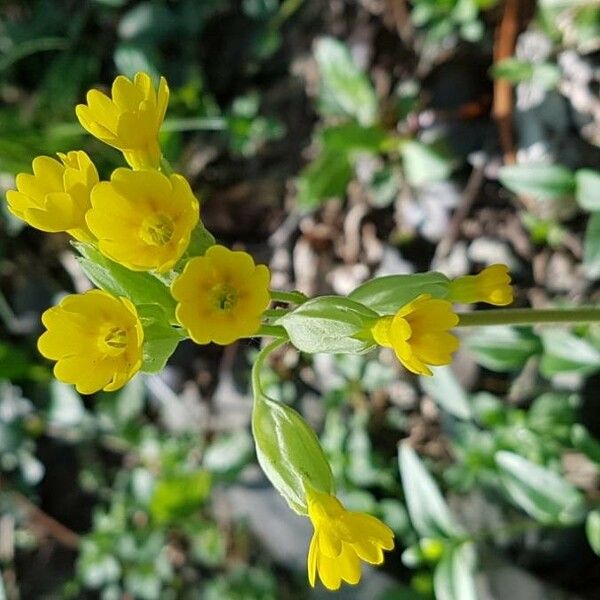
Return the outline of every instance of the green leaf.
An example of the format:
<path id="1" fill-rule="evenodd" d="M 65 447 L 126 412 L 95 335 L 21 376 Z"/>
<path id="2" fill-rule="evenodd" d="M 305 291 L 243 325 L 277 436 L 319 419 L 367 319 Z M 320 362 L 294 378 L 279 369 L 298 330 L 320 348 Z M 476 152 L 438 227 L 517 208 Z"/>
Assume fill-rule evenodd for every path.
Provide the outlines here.
<path id="1" fill-rule="evenodd" d="M 144 304 L 157 304 L 163 309 L 169 322 L 176 322 L 175 315 L 176 302 L 170 293 L 169 288 L 158 279 L 148 273 L 132 271 L 105 257 L 96 249 L 90 245 L 79 243 L 73 243 L 80 255 L 77 259 L 83 270 L 92 283 L 101 289 L 116 296 L 124 296 L 130 299 L 136 306 Z"/>
<path id="2" fill-rule="evenodd" d="M 301 351 L 309 353 L 364 353 L 375 345 L 373 340 L 368 334 L 364 335 L 374 324 L 378 317 L 377 313 L 354 301 L 347 298 L 336 296 L 323 296 L 309 301 L 301 305 L 292 312 L 279 319 L 276 323 L 284 327 L 290 338 L 291 343 Z"/>
<path id="3" fill-rule="evenodd" d="M 566 330 L 560 329 L 544 329 L 541 334 L 544 351 L 540 365 L 540 371 L 545 377 L 550 377 L 559 373 L 573 373 L 590 374 L 596 372 L 600 367 L 600 352 L 591 344 L 587 341 Z"/>
<path id="4" fill-rule="evenodd" d="M 434 147 L 418 141 L 413 140 L 404 142 L 400 145 L 400 151 L 403 161 L 403 167 L 406 178 L 410 185 L 418 187 L 427 183 L 431 183 L 447 179 L 451 173 L 453 169 L 451 161 L 449 157 Z"/>
<path id="5" fill-rule="evenodd" d="M 471 419 L 473 415 L 471 405 L 467 395 L 457 380 L 452 370 L 448 365 L 444 367 L 437 367 L 433 369 L 433 376 L 429 377 L 420 377 L 419 379 L 422 389 L 435 400 L 438 405 L 452 415 L 460 419 L 467 420 Z"/>
<path id="6" fill-rule="evenodd" d="M 478 363 L 491 370 L 501 372 L 518 371 L 523 367 L 529 358 L 541 352 L 542 348 L 540 340 L 531 330 L 523 328 L 513 328 L 508 326 L 479 327 L 466 338 L 466 345 L 475 356 Z"/>
<path id="7" fill-rule="evenodd" d="M 358 287 L 349 294 L 348 298 L 356 302 L 363 304 L 379 314 L 393 314 L 400 308 L 420 295 L 426 293 L 435 298 L 445 298 L 448 293 L 449 279 L 441 273 L 431 272 L 430 273 L 403 275 L 389 275 L 370 280 Z"/>
<path id="8" fill-rule="evenodd" d="M 437 485 L 414 450 L 406 443 L 402 443 L 399 449 L 399 464 L 405 498 L 410 518 L 413 525 L 418 534 L 422 537 L 439 538 L 454 538 L 459 537 L 463 534 L 463 530 L 455 521 Z"/>
<path id="9" fill-rule="evenodd" d="M 334 486 L 330 465 L 314 432 L 300 415 L 290 407 L 266 397 L 255 386 L 253 390 L 255 399 L 252 417 L 252 428 L 258 461 L 266 476 L 287 502 L 291 509 L 302 515 L 307 515 L 306 490 L 306 484 L 321 492 L 332 493 Z"/>
<path id="10" fill-rule="evenodd" d="M 243 467 L 253 455 L 253 442 L 249 433 L 245 429 L 233 434 L 220 436 L 209 445 L 204 454 L 203 466 L 211 472 L 222 474 L 235 473 Z"/>
<path id="11" fill-rule="evenodd" d="M 600 556 L 600 510 L 594 510 L 589 513 L 586 520 L 586 535 L 591 548 L 596 554 Z"/>
<path id="12" fill-rule="evenodd" d="M 580 169 L 575 172 L 576 188 L 576 200 L 581 207 L 591 212 L 600 211 L 600 172 L 589 169 Z"/>
<path id="13" fill-rule="evenodd" d="M 349 51 L 343 43 L 333 38 L 327 37 L 319 39 L 315 47 L 315 55 L 321 78 L 321 94 L 324 104 L 334 112 L 354 117 L 363 125 L 370 125 L 375 121 L 377 114 L 377 99 L 373 87 L 366 76 L 358 68 L 353 61 Z"/>
<path id="14" fill-rule="evenodd" d="M 361 152 L 364 153 L 377 153 L 381 151 L 384 144 L 388 137 L 385 131 L 379 126 L 364 126 L 355 122 L 346 123 L 326 128 L 320 131 L 318 136 L 324 148 L 329 151 L 353 153 Z"/>
<path id="15" fill-rule="evenodd" d="M 594 280 L 600 278 L 600 212 L 595 212 L 590 215 L 586 229 L 584 239 L 584 252 L 583 263 L 585 271 L 587 277 Z"/>
<path id="16" fill-rule="evenodd" d="M 521 165 L 510 165 L 502 167 L 499 171 L 498 176 L 501 183 L 508 189 L 517 194 L 523 194 L 540 200 L 549 199 L 560 199 L 572 196 L 575 192 L 575 175 L 568 169 L 558 165 L 545 165 L 541 164 L 535 165 L 525 164 Z"/>
<path id="17" fill-rule="evenodd" d="M 210 493 L 212 478 L 210 472 L 203 470 L 192 473 L 162 478 L 156 484 L 150 504 L 150 512 L 153 518 L 159 523 L 167 523 L 188 517 L 199 509 Z"/>
<path id="18" fill-rule="evenodd" d="M 496 452 L 495 459 L 501 482 L 511 500 L 523 510 L 538 521 L 548 524 L 573 524 L 581 521 L 585 513 L 585 504 L 583 496 L 575 487 L 554 471 L 534 463 L 515 453 L 504 451 Z"/>
<path id="19" fill-rule="evenodd" d="M 560 70 L 557 65 L 550 63 L 532 63 L 511 57 L 503 60 L 497 63 L 492 67 L 491 72 L 494 78 L 507 80 L 512 83 L 517 83 L 531 80 L 541 85 L 546 89 L 550 89 L 554 88 L 560 79 Z"/>
<path id="20" fill-rule="evenodd" d="M 59 427 L 77 427 L 82 425 L 87 415 L 81 396 L 77 393 L 73 387 L 57 380 L 53 380 L 50 385 L 50 405 L 48 413 L 48 420 L 50 424 Z"/>
<path id="21" fill-rule="evenodd" d="M 303 169 L 296 182 L 298 192 L 297 197 L 298 204 L 304 208 L 312 208 L 328 198 L 345 196 L 347 186 L 352 177 L 353 171 L 351 163 L 347 154 L 334 151 L 324 151 L 312 162 Z"/>
<path id="22" fill-rule="evenodd" d="M 145 304 L 137 307 L 144 332 L 143 357 L 142 372 L 155 373 L 163 369 L 172 354 L 181 340 L 185 339 L 186 335 L 184 331 L 170 325 L 163 309 L 158 304 Z"/>
<path id="23" fill-rule="evenodd" d="M 208 249 L 215 244 L 215 238 L 205 227 L 201 220 L 199 221 L 191 234 L 190 242 L 186 252 L 187 257 L 203 256 Z"/>
<path id="24" fill-rule="evenodd" d="M 434 588 L 436 600 L 478 600 L 475 581 L 475 567 L 476 561 L 475 548 L 472 543 L 464 543 L 456 547 L 452 547 L 443 557 L 436 567 L 434 573 Z"/>
<path id="25" fill-rule="evenodd" d="M 574 447 L 582 452 L 600 468 L 600 441 L 590 434 L 588 430 L 583 425 L 575 424 L 571 430 L 571 440 Z"/>

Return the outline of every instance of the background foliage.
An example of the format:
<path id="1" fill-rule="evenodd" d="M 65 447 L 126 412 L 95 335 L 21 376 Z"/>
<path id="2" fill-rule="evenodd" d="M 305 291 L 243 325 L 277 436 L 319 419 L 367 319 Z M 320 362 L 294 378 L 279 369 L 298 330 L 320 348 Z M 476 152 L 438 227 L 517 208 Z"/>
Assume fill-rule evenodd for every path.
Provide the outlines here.
<path id="1" fill-rule="evenodd" d="M 309 294 L 346 294 L 371 276 L 435 269 L 454 277 L 497 261 L 508 264 L 516 279 L 517 305 L 550 306 L 598 302 L 600 267 L 600 105 L 598 100 L 600 20 L 599 3 L 574 0 L 524 2 L 485 0 L 360 0 L 86 0 L 5 0 L 0 5 L 0 186 L 6 191 L 36 155 L 79 148 L 92 152 L 104 177 L 120 162 L 118 153 L 84 135 L 73 115 L 86 90 L 140 70 L 167 76 L 173 94 L 161 140 L 168 156 L 202 198 L 202 218 L 221 243 L 242 245 L 273 268 L 275 288 L 296 287 Z M 157 598 L 252 599 L 322 597 L 307 588 L 304 563 L 309 534 L 305 523 L 285 509 L 256 466 L 249 430 L 248 374 L 256 343 L 228 347 L 181 345 L 162 373 L 137 378 L 117 393 L 82 397 L 56 380 L 35 349 L 40 313 L 62 294 L 87 289 L 86 264 L 77 262 L 66 238 L 25 229 L 0 205 L 0 598 Z M 343 598 L 470 600 L 474 598 L 597 598 L 600 587 L 600 408 L 598 402 L 600 331 L 594 326 L 537 329 L 489 328 L 469 335 L 454 367 L 439 369 L 431 380 L 406 375 L 386 350 L 359 356 L 308 356 L 284 349 L 270 365 L 268 393 L 297 407 L 318 428 L 343 499 L 349 507 L 372 512 L 395 529 L 399 546 L 383 568 L 367 575 L 359 589 L 344 589 Z"/>

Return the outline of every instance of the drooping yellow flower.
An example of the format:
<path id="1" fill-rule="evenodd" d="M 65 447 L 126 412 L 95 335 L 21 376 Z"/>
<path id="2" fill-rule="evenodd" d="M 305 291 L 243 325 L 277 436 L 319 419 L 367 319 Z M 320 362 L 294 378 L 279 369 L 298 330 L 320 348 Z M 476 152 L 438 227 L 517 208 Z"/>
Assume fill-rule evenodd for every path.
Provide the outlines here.
<path id="1" fill-rule="evenodd" d="M 360 560 L 373 564 L 381 564 L 384 559 L 383 551 L 394 549 L 393 531 L 378 519 L 368 514 L 346 510 L 340 501 L 333 495 L 311 490 L 308 494 L 308 514 L 314 529 L 308 552 L 308 575 L 310 584 L 314 587 L 317 574 L 328 590 L 338 590 L 342 581 L 352 584 L 358 583 L 361 576 L 361 567 Z"/>
<path id="2" fill-rule="evenodd" d="M 508 271 L 508 266 L 501 264 L 495 264 L 486 268 L 477 275 L 467 275 L 453 280 L 450 284 L 448 299 L 454 302 L 465 303 L 483 302 L 499 306 L 507 305 L 513 303 L 513 290 L 511 285 L 511 277 Z"/>
<path id="3" fill-rule="evenodd" d="M 71 151 L 66 154 L 58 153 L 59 161 L 48 156 L 40 156 L 34 159 L 32 165 L 33 174 L 21 173 L 16 176 L 16 190 L 9 190 L 6 195 L 9 210 L 15 216 L 27 222 L 31 226 L 46 232 L 67 232 L 80 241 L 91 241 L 92 237 L 85 222 L 85 214 L 90 206 L 90 192 L 98 180 L 98 174 L 94 165 L 86 153 L 82 151 Z"/>
<path id="4" fill-rule="evenodd" d="M 90 394 L 100 390 L 113 391 L 122 387 L 141 368 L 142 358 L 143 330 L 134 305 L 127 298 L 117 298 L 101 290 L 94 290 L 81 294 L 68 295 L 56 306 L 45 311 L 42 316 L 42 323 L 47 329 L 38 340 L 38 349 L 45 358 L 57 361 L 54 370 L 55 377 L 61 381 L 75 385 L 77 391 L 83 394 Z"/>
<path id="5" fill-rule="evenodd" d="M 452 305 L 446 300 L 434 299 L 428 294 L 422 294 L 398 310 L 396 314 L 381 317 L 376 323 L 371 332 L 375 341 L 382 346 L 392 348 L 400 362 L 413 373 L 424 375 L 433 375 L 428 365 L 438 366 L 451 363 L 451 354 L 458 349 L 458 339 L 447 331 L 457 325 L 459 320 L 457 316 L 452 310 Z"/>
<path id="6" fill-rule="evenodd" d="M 118 76 L 113 83 L 110 98 L 98 90 L 90 90 L 86 96 L 87 104 L 79 104 L 76 108 L 76 114 L 81 124 L 88 132 L 102 141 L 122 151 L 127 162 L 133 169 L 158 168 L 160 164 L 161 152 L 158 140 L 158 133 L 164 119 L 169 97 L 169 89 L 165 79 L 161 76 L 157 92 L 155 91 L 151 78 L 147 73 L 137 72 L 132 81 L 123 76 Z"/>
<path id="7" fill-rule="evenodd" d="M 162 273 L 173 267 L 185 251 L 189 243 L 191 234 L 199 219 L 199 205 L 186 180 L 180 175 L 167 176 L 155 170 L 133 171 L 124 167 L 114 171 L 109 182 L 100 182 L 94 189 L 91 196 L 92 207 L 85 216 L 88 226 L 97 239 L 100 251 L 111 259 L 135 271 L 156 271 Z"/>
<path id="8" fill-rule="evenodd" d="M 253 335 L 260 327 L 262 313 L 267 307 L 270 301 L 269 289 L 270 273 L 266 265 L 256 265 L 250 255 L 244 252 L 230 250 L 220 245 L 210 246 L 204 256 L 193 258 L 187 262 L 183 272 L 171 285 L 171 293 L 178 302 L 176 314 L 178 320 L 187 330 L 191 338 L 198 344 L 206 344 L 212 341 L 218 344 L 227 345 L 240 338 Z"/>

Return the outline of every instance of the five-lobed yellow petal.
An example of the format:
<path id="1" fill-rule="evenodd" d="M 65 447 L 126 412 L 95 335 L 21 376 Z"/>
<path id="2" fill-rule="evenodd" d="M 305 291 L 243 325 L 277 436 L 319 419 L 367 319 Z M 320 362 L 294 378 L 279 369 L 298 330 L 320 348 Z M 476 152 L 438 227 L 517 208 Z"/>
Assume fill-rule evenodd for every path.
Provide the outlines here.
<path id="1" fill-rule="evenodd" d="M 126 298 L 117 298 L 101 290 L 92 290 L 82 294 L 67 295 L 58 305 L 45 311 L 42 316 L 42 323 L 47 329 L 38 340 L 38 349 L 43 356 L 56 362 L 53 374 L 61 381 L 75 385 L 77 391 L 83 394 L 90 394 L 100 390 L 113 391 L 122 387 L 142 366 L 142 349 L 144 334 L 135 306 Z"/>
<path id="2" fill-rule="evenodd" d="M 6 195 L 9 211 L 33 227 L 46 232 L 67 232 L 79 241 L 91 241 L 93 238 L 85 222 L 85 214 L 90 206 L 90 196 L 92 189 L 98 182 L 98 172 L 87 154 L 83 151 L 71 151 L 66 154 L 58 153 L 59 161 L 48 156 L 39 156 L 34 159 L 32 165 L 33 174 L 21 173 L 16 176 L 16 190 L 9 190 Z"/>
<path id="3" fill-rule="evenodd" d="M 240 338 L 250 336 L 257 332 L 260 327 L 262 314 L 269 304 L 270 298 L 269 288 L 270 274 L 269 269 L 264 265 L 255 265 L 253 258 L 245 252 L 232 251 L 222 245 L 216 245 L 209 248 L 204 256 L 192 258 L 187 263 L 181 275 L 174 280 L 171 286 L 171 293 L 178 302 L 176 313 L 177 319 L 197 344 L 214 343 L 226 345 Z"/>
<path id="4" fill-rule="evenodd" d="M 371 330 L 374 340 L 381 346 L 393 348 L 398 360 L 411 372 L 422 375 L 433 375 L 428 365 L 438 366 L 449 364 L 458 346 L 458 339 L 447 331 L 457 325 L 459 320 L 448 300 L 434 299 L 428 294 L 422 294 L 398 310 L 395 315 L 382 316 Z"/>
<path id="5" fill-rule="evenodd" d="M 448 299 L 454 302 L 465 303 L 483 302 L 499 306 L 504 306 L 513 303 L 513 290 L 511 285 L 511 277 L 505 264 L 492 264 L 476 275 L 469 275 L 457 278 L 450 282 Z"/>
<path id="6" fill-rule="evenodd" d="M 381 564 L 384 559 L 383 551 L 393 550 L 394 544 L 394 535 L 392 530 L 378 519 L 365 513 L 348 511 L 335 496 L 314 490 L 307 490 L 308 514 L 314 528 L 314 532 L 310 543 L 307 562 L 309 583 L 314 587 L 317 575 L 328 590 L 338 590 L 343 580 L 350 584 L 357 584 L 361 577 L 361 560 L 371 564 Z"/>
<path id="7" fill-rule="evenodd" d="M 173 267 L 187 249 L 192 232 L 199 220 L 199 204 L 185 178 L 176 174 L 169 177 L 155 170 L 145 170 L 133 171 L 124 167 L 114 171 L 109 182 L 101 182 L 93 189 L 91 197 L 92 208 L 85 214 L 88 227 L 98 240 L 98 247 L 105 256 L 135 271 L 155 271 L 162 273 Z"/>
<path id="8" fill-rule="evenodd" d="M 149 73 L 137 72 L 132 80 L 120 75 L 114 80 L 111 91 L 111 98 L 97 90 L 90 90 L 86 96 L 87 104 L 79 104 L 76 108 L 76 114 L 82 126 L 91 134 L 102 141 L 122 151 L 127 162 L 133 169 L 145 169 L 160 167 L 161 152 L 158 140 L 158 133 L 164 119 L 169 99 L 169 90 L 165 78 L 161 77 L 156 91 Z"/>

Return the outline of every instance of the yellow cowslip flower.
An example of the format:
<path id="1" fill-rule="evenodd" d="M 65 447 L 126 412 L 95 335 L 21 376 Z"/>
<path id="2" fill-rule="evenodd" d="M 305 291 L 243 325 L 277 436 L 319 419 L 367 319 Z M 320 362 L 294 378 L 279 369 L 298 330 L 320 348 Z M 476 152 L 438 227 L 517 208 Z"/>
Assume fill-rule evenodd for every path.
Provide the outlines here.
<path id="1" fill-rule="evenodd" d="M 38 349 L 43 356 L 57 362 L 54 368 L 54 376 L 61 381 L 75 385 L 77 391 L 83 394 L 90 394 L 100 390 L 113 391 L 122 387 L 142 366 L 142 348 L 144 333 L 134 305 L 127 298 L 117 298 L 101 290 L 92 290 L 82 294 L 68 295 L 56 306 L 45 311 L 42 316 L 42 323 L 47 329 L 38 340 Z"/>
<path id="2" fill-rule="evenodd" d="M 155 170 L 133 171 L 124 167 L 113 171 L 110 182 L 100 182 L 94 189 L 91 196 L 92 207 L 85 217 L 90 230 L 97 238 L 100 251 L 109 258 L 135 271 L 146 271 L 155 270 L 160 273 L 168 271 L 181 257 L 189 244 L 191 233 L 199 220 L 199 205 L 186 179 L 179 175 L 167 176 Z"/>
<path id="3" fill-rule="evenodd" d="M 176 314 L 178 320 L 197 344 L 206 344 L 212 341 L 218 344 L 227 345 L 240 338 L 250 336 L 260 328 L 262 314 L 269 304 L 270 300 L 269 288 L 270 274 L 269 269 L 264 265 L 256 265 L 250 255 L 244 252 L 232 251 L 221 245 L 214 245 L 209 248 L 204 256 L 195 257 L 188 261 L 181 275 L 174 280 L 171 286 L 171 293 L 178 302 Z"/>
<path id="4" fill-rule="evenodd" d="M 79 104 L 76 108 L 76 114 L 82 126 L 91 134 L 102 141 L 122 151 L 127 162 L 133 169 L 158 168 L 160 164 L 161 152 L 158 140 L 158 133 L 164 119 L 169 97 L 169 90 L 164 76 L 160 78 L 158 90 L 155 91 L 151 78 L 147 73 L 137 72 L 132 81 L 123 76 L 118 76 L 112 84 L 111 98 L 97 90 L 90 90 L 86 95 L 87 104 Z"/>
<path id="5" fill-rule="evenodd" d="M 338 590 L 342 581 L 352 584 L 358 583 L 361 576 L 361 567 L 360 560 L 373 564 L 380 564 L 384 561 L 383 550 L 390 550 L 394 548 L 393 532 L 389 527 L 373 516 L 364 513 L 348 511 L 334 495 L 311 490 L 308 494 L 308 515 L 315 530 L 310 543 L 307 562 L 309 582 L 314 587 L 317 574 L 328 590 Z"/>
<path id="6" fill-rule="evenodd" d="M 457 315 L 453 312 L 451 303 L 446 300 L 434 299 L 428 294 L 422 294 L 398 310 L 396 314 L 381 317 L 371 330 L 374 340 L 382 346 L 393 348 L 398 359 L 410 372 L 423 375 L 433 375 L 428 365 L 440 366 L 451 363 L 451 354 L 458 349 L 458 339 L 447 331 L 459 323 Z"/>
<path id="7" fill-rule="evenodd" d="M 477 275 L 468 275 L 452 280 L 450 284 L 448 300 L 455 302 L 464 303 L 484 302 L 499 306 L 507 305 L 513 303 L 513 290 L 511 286 L 511 278 L 506 265 L 502 264 L 495 264 L 486 268 Z"/>
<path id="8" fill-rule="evenodd" d="M 16 190 L 9 190 L 6 195 L 10 212 L 30 225 L 45 232 L 67 232 L 79 241 L 89 241 L 93 240 L 85 221 L 85 214 L 90 206 L 90 192 L 99 179 L 96 168 L 86 153 L 82 151 L 71 151 L 66 154 L 58 153 L 59 161 L 48 156 L 39 156 L 34 159 L 32 165 L 33 174 L 21 173 L 16 176 Z"/>

